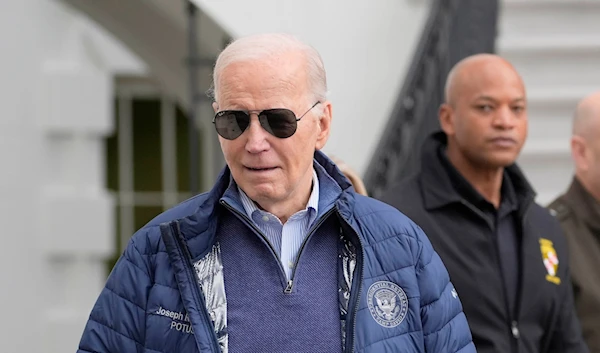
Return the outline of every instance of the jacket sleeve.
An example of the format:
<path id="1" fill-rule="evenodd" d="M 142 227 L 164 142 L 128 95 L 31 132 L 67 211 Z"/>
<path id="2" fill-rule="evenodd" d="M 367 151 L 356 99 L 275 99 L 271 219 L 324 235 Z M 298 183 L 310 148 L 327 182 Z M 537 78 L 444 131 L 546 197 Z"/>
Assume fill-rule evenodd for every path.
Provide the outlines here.
<path id="1" fill-rule="evenodd" d="M 561 302 L 561 306 L 558 321 L 552 333 L 550 341 L 550 346 L 547 352 L 552 353 L 588 353 L 589 351 L 582 335 L 581 326 L 577 316 L 574 302 L 573 289 L 570 274 L 570 269 L 567 264 L 566 274 L 561 285 L 562 289 Z"/>
<path id="2" fill-rule="evenodd" d="M 148 293 L 152 283 L 148 270 L 148 265 L 144 256 L 139 252 L 132 239 L 113 269 L 91 312 L 89 319 L 85 327 L 79 346 L 78 353 L 123 353 L 144 352 L 146 306 Z"/>
<path id="3" fill-rule="evenodd" d="M 462 310 L 462 305 L 457 293 L 449 279 L 448 273 L 440 257 L 434 250 L 429 240 L 420 228 L 417 228 L 418 237 L 420 241 L 419 254 L 416 267 L 417 277 L 421 295 L 420 301 L 421 314 L 425 343 L 425 350 L 429 353 L 466 353 L 476 352 L 466 317 Z"/>

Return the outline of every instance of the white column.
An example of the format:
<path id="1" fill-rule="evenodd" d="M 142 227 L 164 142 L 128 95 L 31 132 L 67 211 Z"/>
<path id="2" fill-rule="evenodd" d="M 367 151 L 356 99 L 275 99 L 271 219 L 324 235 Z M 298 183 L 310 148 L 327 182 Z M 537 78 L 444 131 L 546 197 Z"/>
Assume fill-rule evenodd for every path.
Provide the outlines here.
<path id="1" fill-rule="evenodd" d="M 77 342 L 92 305 L 106 278 L 103 261 L 112 254 L 114 233 L 112 201 L 104 187 L 105 167 L 103 141 L 110 125 L 111 81 L 109 75 L 76 62 L 50 62 L 43 67 L 41 88 L 44 100 L 40 105 L 42 122 L 45 178 L 40 195 L 42 207 L 41 218 L 41 240 L 45 279 L 44 286 L 48 294 L 45 309 L 45 330 L 48 347 L 56 347 L 56 352 L 72 349 Z"/>
<path id="2" fill-rule="evenodd" d="M 39 236 L 38 219 L 39 214 L 40 148 L 40 135 L 36 127 L 32 102 L 32 90 L 34 86 L 39 48 L 35 46 L 40 42 L 39 25 L 34 17 L 38 14 L 34 3 L 25 1 L 1 1 L 0 6 L 0 110 L 0 222 L 2 226 L 0 260 L 0 282 L 2 286 L 0 293 L 3 320 L 0 320 L 0 351 L 5 352 L 39 352 L 44 350 L 38 339 L 41 335 L 40 316 L 44 294 L 39 285 L 43 263 L 37 242 Z"/>
<path id="3" fill-rule="evenodd" d="M 82 18 L 72 13 L 60 3 L 45 1 L 46 13 L 52 17 L 46 30 L 51 32 L 47 49 L 35 71 L 38 76 L 36 82 L 35 115 L 41 144 L 39 186 L 38 198 L 40 206 L 37 240 L 41 265 L 37 270 L 41 277 L 37 299 L 40 305 L 36 316 L 42 327 L 41 344 L 45 352 L 64 352 L 76 350 L 83 329 L 95 300 L 106 280 L 105 260 L 114 252 L 114 221 L 113 200 L 105 189 L 105 137 L 113 131 L 113 78 L 103 59 L 102 53 Z"/>

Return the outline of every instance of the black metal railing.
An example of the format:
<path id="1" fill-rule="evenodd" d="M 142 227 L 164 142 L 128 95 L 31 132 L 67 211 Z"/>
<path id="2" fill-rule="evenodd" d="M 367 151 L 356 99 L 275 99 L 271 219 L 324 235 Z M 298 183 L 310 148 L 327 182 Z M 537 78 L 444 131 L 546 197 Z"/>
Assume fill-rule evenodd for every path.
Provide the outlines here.
<path id="1" fill-rule="evenodd" d="M 493 53 L 495 48 L 496 28 L 498 13 L 498 0 L 433 0 L 428 18 L 396 104 L 365 174 L 364 180 L 370 195 L 376 198 L 381 196 L 389 186 L 418 171 L 420 167 L 421 145 L 428 135 L 439 128 L 437 112 L 444 98 L 444 88 L 446 77 L 452 66 L 463 58 L 476 53 Z"/>

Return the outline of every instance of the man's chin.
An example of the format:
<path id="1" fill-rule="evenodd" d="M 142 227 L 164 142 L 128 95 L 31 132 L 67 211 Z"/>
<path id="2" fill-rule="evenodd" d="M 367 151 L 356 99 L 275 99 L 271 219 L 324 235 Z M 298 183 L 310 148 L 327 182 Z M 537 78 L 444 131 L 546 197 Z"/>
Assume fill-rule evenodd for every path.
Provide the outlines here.
<path id="1" fill-rule="evenodd" d="M 504 168 L 508 167 L 512 165 L 517 161 L 517 157 L 513 155 L 508 156 L 504 156 L 500 155 L 501 156 L 492 156 L 494 157 L 488 159 L 488 163 L 490 167 L 497 168 Z"/>
<path id="2" fill-rule="evenodd" d="M 472 156 L 475 158 L 471 158 L 471 162 L 474 167 L 486 169 L 494 169 L 505 168 L 515 163 L 517 159 L 514 154 L 498 153 L 494 153 L 492 154 L 488 154 L 476 156 Z"/>
<path id="3" fill-rule="evenodd" d="M 256 202 L 269 202 L 277 199 L 277 192 L 274 190 L 272 185 L 248 185 L 247 188 L 249 190 L 244 190 L 249 197 Z"/>

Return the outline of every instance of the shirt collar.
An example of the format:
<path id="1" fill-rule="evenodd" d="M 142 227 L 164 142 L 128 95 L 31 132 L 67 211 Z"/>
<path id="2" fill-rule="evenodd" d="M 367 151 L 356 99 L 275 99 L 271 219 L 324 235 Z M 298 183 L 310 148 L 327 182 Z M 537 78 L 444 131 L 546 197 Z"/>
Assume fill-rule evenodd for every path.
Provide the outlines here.
<path id="1" fill-rule="evenodd" d="M 312 172 L 313 176 L 312 190 L 307 204 L 304 210 L 307 211 L 313 210 L 310 213 L 310 220 L 309 224 L 312 224 L 318 213 L 319 195 L 319 182 L 318 177 L 314 167 Z M 246 213 L 250 219 L 253 219 L 252 215 L 256 212 L 266 212 L 259 209 L 255 202 L 251 200 L 243 190 L 237 186 L 238 190 L 242 204 Z"/>
<path id="2" fill-rule="evenodd" d="M 445 149 L 441 148 L 439 151 L 441 161 L 448 174 L 456 192 L 464 199 L 483 212 L 489 211 L 496 212 L 495 207 L 478 192 L 459 172 L 450 161 L 446 153 Z M 509 213 L 518 209 L 518 203 L 516 193 L 514 187 L 510 178 L 505 170 L 503 174 L 501 189 L 501 203 L 498 211 L 503 215 Z"/>

